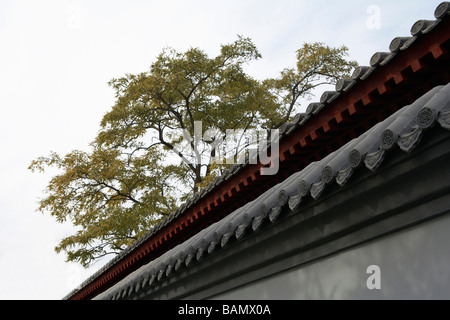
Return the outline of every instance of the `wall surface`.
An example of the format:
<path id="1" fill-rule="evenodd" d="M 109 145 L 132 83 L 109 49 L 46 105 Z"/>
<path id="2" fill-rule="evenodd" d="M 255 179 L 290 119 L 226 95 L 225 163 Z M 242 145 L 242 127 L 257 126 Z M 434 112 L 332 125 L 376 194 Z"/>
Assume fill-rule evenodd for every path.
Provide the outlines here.
<path id="1" fill-rule="evenodd" d="M 215 299 L 450 299 L 450 245 L 450 214 L 443 216 L 410 228 L 339 253 L 312 263 L 283 272 L 213 297 Z M 369 290 L 366 283 L 369 278 L 369 285 L 376 282 L 376 272 L 367 273 L 367 268 L 372 265 L 377 265 L 380 269 L 379 277 L 381 288 Z"/>

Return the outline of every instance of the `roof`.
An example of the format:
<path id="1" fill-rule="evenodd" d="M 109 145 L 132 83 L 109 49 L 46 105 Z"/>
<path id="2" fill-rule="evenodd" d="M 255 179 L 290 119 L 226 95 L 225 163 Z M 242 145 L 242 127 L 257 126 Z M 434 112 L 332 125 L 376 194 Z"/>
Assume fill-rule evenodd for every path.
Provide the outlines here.
<path id="1" fill-rule="evenodd" d="M 224 218 L 198 233 L 183 243 L 168 251 L 161 256 L 145 265 L 102 294 L 97 298 L 106 299 L 119 299 L 126 298 L 131 294 L 157 286 L 158 282 L 174 274 L 182 267 L 188 267 L 201 260 L 205 259 L 214 252 L 221 250 L 232 240 L 241 241 L 246 235 L 258 231 L 264 222 L 274 223 L 279 216 L 282 209 L 288 209 L 286 214 L 293 213 L 307 196 L 317 200 L 328 186 L 335 183 L 341 186 L 345 186 L 353 174 L 363 171 L 364 167 L 375 172 L 389 155 L 392 150 L 397 148 L 404 152 L 409 153 L 420 143 L 422 137 L 428 129 L 438 126 L 450 131 L 450 83 L 445 86 L 437 86 L 411 104 L 401 109 L 360 136 L 352 140 L 336 151 L 330 154 L 321 160 L 312 163 L 304 169 L 292 175 L 287 179 L 273 187 L 254 200 L 248 203 Z"/>
<path id="2" fill-rule="evenodd" d="M 138 240 L 114 258 L 64 298 L 69 299 L 82 299 L 92 297 L 103 291 L 141 266 L 161 256 L 167 251 L 190 238 L 213 223 L 222 219 L 253 200 L 276 184 L 292 176 L 295 172 L 312 169 L 312 164 L 336 151 L 353 138 L 357 137 L 398 110 L 411 103 L 437 85 L 447 84 L 450 80 L 449 56 L 450 42 L 450 2 L 443 2 L 435 10 L 436 21 L 418 20 L 411 28 L 411 37 L 395 37 L 389 45 L 389 52 L 376 52 L 370 60 L 370 66 L 361 66 L 355 69 L 351 78 L 338 80 L 335 91 L 325 91 L 318 102 L 313 102 L 307 107 L 306 112 L 297 114 L 291 122 L 286 123 L 280 127 L 280 147 L 279 172 L 274 176 L 260 176 L 261 164 L 236 164 L 190 199 Z M 321 187 L 315 185 L 314 189 L 318 192 Z M 358 154 L 354 152 L 355 162 Z"/>

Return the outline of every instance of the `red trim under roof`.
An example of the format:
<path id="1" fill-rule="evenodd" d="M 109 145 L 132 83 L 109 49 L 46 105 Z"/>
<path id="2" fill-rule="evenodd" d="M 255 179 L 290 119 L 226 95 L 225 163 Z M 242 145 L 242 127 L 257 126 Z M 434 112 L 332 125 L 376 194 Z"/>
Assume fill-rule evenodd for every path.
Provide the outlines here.
<path id="1" fill-rule="evenodd" d="M 367 130 L 375 124 L 383 120 L 402 107 L 409 104 L 435 86 L 448 83 L 450 79 L 450 59 L 449 55 L 450 45 L 450 20 L 447 15 L 433 30 L 420 36 L 405 51 L 399 51 L 387 64 L 377 67 L 365 80 L 360 80 L 346 92 L 341 92 L 339 96 L 325 106 L 308 120 L 280 140 L 280 169 L 276 176 L 260 176 L 261 164 L 247 165 L 228 179 L 219 185 L 169 223 L 83 287 L 71 294 L 68 299 L 89 299 L 110 287 L 141 266 L 147 263 L 248 202 L 256 198 L 265 191 L 306 166 L 313 161 L 319 160 Z"/>

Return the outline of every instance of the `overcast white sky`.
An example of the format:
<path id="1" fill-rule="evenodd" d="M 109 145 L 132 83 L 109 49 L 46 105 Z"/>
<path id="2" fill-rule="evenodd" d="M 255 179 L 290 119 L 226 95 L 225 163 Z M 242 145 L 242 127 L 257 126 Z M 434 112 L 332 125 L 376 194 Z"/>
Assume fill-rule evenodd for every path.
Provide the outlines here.
<path id="1" fill-rule="evenodd" d="M 113 90 L 106 84 L 111 78 L 147 70 L 162 49 L 169 46 L 182 51 L 192 46 L 201 48 L 213 56 L 218 52 L 220 44 L 233 42 L 238 34 L 252 38 L 264 58 L 248 66 L 248 72 L 258 78 L 275 77 L 283 68 L 294 66 L 296 50 L 305 42 L 321 41 L 332 46 L 349 46 L 350 57 L 362 65 L 368 65 L 371 57 L 376 51 L 387 51 L 391 40 L 397 36 L 409 36 L 412 24 L 419 19 L 434 19 L 433 13 L 440 1 L 433 0 L 383 1 L 344 0 L 340 1 L 296 0 L 211 0 L 207 1 L 81 0 L 0 0 L 0 280 L 0 299 L 60 299 L 103 265 L 97 264 L 87 270 L 73 263 L 66 263 L 64 254 L 56 254 L 53 249 L 59 241 L 73 231 L 72 226 L 57 224 L 49 214 L 44 215 L 34 211 L 52 174 L 33 174 L 26 169 L 32 160 L 53 151 L 63 154 L 75 149 L 86 149 L 96 134 L 102 117 L 114 103 Z"/>

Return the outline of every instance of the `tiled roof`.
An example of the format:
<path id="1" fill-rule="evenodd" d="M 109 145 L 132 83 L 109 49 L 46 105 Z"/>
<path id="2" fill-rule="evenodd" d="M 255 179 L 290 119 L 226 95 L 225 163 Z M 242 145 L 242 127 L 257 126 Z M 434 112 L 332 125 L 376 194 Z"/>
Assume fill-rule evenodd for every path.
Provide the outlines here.
<path id="1" fill-rule="evenodd" d="M 364 167 L 372 171 L 376 171 L 392 149 L 397 148 L 409 154 L 419 143 L 423 134 L 430 128 L 437 126 L 450 130 L 450 83 L 445 86 L 437 86 L 411 104 L 398 111 L 357 138 L 353 139 L 338 150 L 330 154 L 321 160 L 312 163 L 301 171 L 294 174 L 287 179 L 267 191 L 257 198 L 238 209 L 218 222 L 201 231 L 189 239 L 145 265 L 99 296 L 104 299 L 122 299 L 143 289 L 148 290 L 162 279 L 169 277 L 183 267 L 188 267 L 195 262 L 206 258 L 212 253 L 225 247 L 229 241 L 243 239 L 245 234 L 256 232 L 266 220 L 270 223 L 275 222 L 284 208 L 293 213 L 307 196 L 317 200 L 325 190 L 327 186 L 334 183 L 343 186 L 349 181 L 350 177 Z"/>
<path id="2" fill-rule="evenodd" d="M 351 93 L 365 86 L 373 90 L 368 83 L 372 80 L 377 83 L 376 92 L 377 96 L 389 95 L 390 84 L 393 80 L 395 85 L 404 86 L 404 82 L 416 73 L 427 73 L 427 56 L 421 56 L 412 58 L 407 55 L 414 47 L 415 43 L 423 42 L 429 39 L 430 43 L 435 40 L 428 37 L 431 33 L 436 38 L 434 31 L 446 22 L 444 31 L 448 29 L 448 17 L 450 13 L 450 2 L 443 2 L 436 8 L 435 13 L 436 20 L 418 20 L 411 28 L 411 37 L 397 37 L 392 40 L 389 46 L 390 52 L 376 52 L 370 60 L 370 66 L 361 66 L 355 69 L 351 78 L 339 80 L 335 86 L 336 91 L 327 91 L 322 94 L 319 102 L 313 102 L 306 108 L 306 112 L 297 114 L 291 122 L 283 124 L 280 128 L 280 160 L 284 160 L 291 155 L 295 155 L 296 145 L 290 142 L 300 129 L 309 133 L 295 143 L 301 147 L 308 146 L 308 141 L 315 143 L 322 132 L 332 132 L 332 127 L 337 127 L 341 122 L 345 123 L 349 118 L 346 113 L 357 115 L 369 112 L 363 109 L 380 103 L 373 96 L 373 91 L 368 92 L 364 97 L 355 100 Z M 171 214 L 134 243 L 110 261 L 64 298 L 69 299 L 81 289 L 94 282 L 98 277 L 115 267 L 120 261 L 125 267 L 132 264 L 134 258 L 129 262 L 124 262 L 131 253 L 135 253 L 143 244 L 158 236 L 155 242 L 158 246 L 197 218 L 195 211 L 190 217 L 182 218 L 190 211 L 200 209 L 202 216 L 204 208 L 208 210 L 226 201 L 228 196 L 232 196 L 233 191 L 228 186 L 233 178 L 237 177 L 252 166 L 247 159 L 246 164 L 235 164 L 221 176 L 217 178 L 206 187 L 189 199 Z M 413 75 L 403 75 L 404 69 L 400 69 L 397 73 L 392 72 L 391 78 L 379 80 L 379 71 L 389 67 L 401 53 L 406 53 L 401 57 L 412 60 L 400 68 L 411 69 Z M 431 59 L 438 60 L 447 54 L 441 43 L 432 46 Z M 439 70 L 446 79 L 438 82 L 449 83 L 449 67 Z M 255 179 L 252 175 L 242 179 L 244 188 L 248 185 L 250 179 L 253 183 Z M 294 157 L 289 160 L 293 167 L 302 168 Z M 216 194 L 222 194 L 212 202 L 208 203 L 206 198 Z M 312 128 L 312 121 L 320 122 L 320 128 Z M 288 155 L 281 149 L 283 143 L 288 147 Z M 426 79 L 432 83 L 437 80 L 431 76 Z M 312 170 L 313 164 L 308 160 L 309 165 L 305 169 Z M 450 34 L 444 36 L 447 46 Z M 320 186 L 314 186 L 314 192 L 319 192 Z M 339 113 L 336 106 L 342 106 L 343 111 Z M 325 118 L 326 114 L 333 114 L 332 119 Z M 390 108 L 399 108 L 394 101 L 389 103 L 395 103 Z M 355 119 L 348 122 L 354 127 Z M 254 165 L 258 171 L 262 165 Z M 293 172 L 284 173 L 285 178 Z M 432 74 L 436 66 L 431 66 Z M 169 228 L 168 233 L 160 233 Z M 146 252 L 137 254 L 138 258 Z M 354 102 L 346 105 L 349 100 Z M 181 226 L 175 224 L 181 222 Z M 395 90 L 402 90 L 395 87 Z M 357 155 L 356 150 L 353 155 Z"/>

